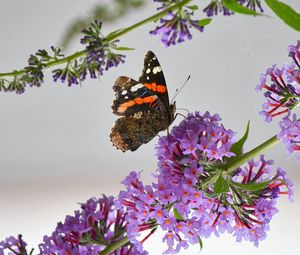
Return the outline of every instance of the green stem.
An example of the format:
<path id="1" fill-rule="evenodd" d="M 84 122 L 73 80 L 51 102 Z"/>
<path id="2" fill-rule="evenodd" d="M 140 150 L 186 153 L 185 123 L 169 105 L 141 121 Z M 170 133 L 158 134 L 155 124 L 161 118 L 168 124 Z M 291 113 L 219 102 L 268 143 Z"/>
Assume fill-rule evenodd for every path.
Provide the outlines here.
<path id="1" fill-rule="evenodd" d="M 171 11 L 173 11 L 181 8 L 193 0 L 183 0 L 165 9 L 160 12 L 141 21 L 133 25 L 110 34 L 110 35 L 105 38 L 106 42 L 110 42 L 116 39 L 137 28 L 143 25 L 153 21 L 156 21 L 161 18 L 168 14 Z M 71 61 L 76 59 L 85 55 L 85 50 L 80 51 L 76 52 L 75 53 L 66 57 L 56 60 L 49 62 L 45 65 L 45 68 L 47 68 L 58 65 L 70 62 Z M 0 77 L 14 76 L 15 77 L 21 75 L 25 73 L 25 69 L 20 69 L 22 70 L 17 70 L 10 72 L 4 73 L 0 73 Z"/>
<path id="2" fill-rule="evenodd" d="M 224 166 L 228 174 L 232 174 L 236 169 L 237 168 L 248 161 L 261 153 L 270 147 L 278 143 L 280 141 L 277 139 L 277 135 L 275 135 L 261 144 L 256 147 L 228 164 Z"/>
<path id="3" fill-rule="evenodd" d="M 111 246 L 106 247 L 103 251 L 99 252 L 99 255 L 107 255 L 113 252 L 114 251 L 115 251 L 129 242 L 129 241 L 128 237 L 125 237 L 123 238 L 117 242 L 112 244 Z"/>

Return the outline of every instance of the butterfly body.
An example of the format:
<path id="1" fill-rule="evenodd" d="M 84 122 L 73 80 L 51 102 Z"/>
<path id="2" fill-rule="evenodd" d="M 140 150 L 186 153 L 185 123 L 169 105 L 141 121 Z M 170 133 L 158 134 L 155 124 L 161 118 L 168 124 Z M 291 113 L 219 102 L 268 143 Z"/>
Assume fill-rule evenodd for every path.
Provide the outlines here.
<path id="1" fill-rule="evenodd" d="M 121 116 L 115 123 L 110 135 L 110 138 L 114 146 L 124 152 L 128 150 L 134 151 L 140 147 L 143 144 L 147 143 L 155 137 L 159 132 L 168 128 L 174 119 L 175 108 L 175 103 L 170 105 L 166 84 L 162 70 L 156 57 L 153 52 L 149 51 L 145 56 L 144 67 L 142 74 L 138 81 L 125 76 L 120 76 L 116 81 L 113 87 L 116 97 L 113 103 L 112 109 L 114 114 Z"/>

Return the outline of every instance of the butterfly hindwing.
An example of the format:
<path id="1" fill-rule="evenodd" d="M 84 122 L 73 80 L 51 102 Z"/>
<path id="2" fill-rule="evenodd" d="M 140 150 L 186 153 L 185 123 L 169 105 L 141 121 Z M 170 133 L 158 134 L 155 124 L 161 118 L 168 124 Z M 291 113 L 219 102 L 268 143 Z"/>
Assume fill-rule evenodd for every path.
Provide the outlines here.
<path id="1" fill-rule="evenodd" d="M 110 135 L 110 139 L 116 147 L 124 152 L 128 150 L 134 151 L 139 148 L 143 144 L 147 143 L 150 141 L 157 135 L 158 131 L 162 130 L 162 124 L 164 120 L 164 117 L 161 113 L 161 111 L 151 112 L 153 111 L 141 111 L 129 116 L 118 118 L 112 130 Z"/>

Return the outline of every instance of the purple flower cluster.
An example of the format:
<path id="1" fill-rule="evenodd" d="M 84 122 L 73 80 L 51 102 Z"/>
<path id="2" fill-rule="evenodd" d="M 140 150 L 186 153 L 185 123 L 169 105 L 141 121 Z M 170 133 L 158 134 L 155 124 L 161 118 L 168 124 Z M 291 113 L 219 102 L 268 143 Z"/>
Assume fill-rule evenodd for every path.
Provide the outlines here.
<path id="1" fill-rule="evenodd" d="M 234 14 L 234 12 L 230 10 L 224 5 L 224 1 L 222 0 L 211 0 L 211 2 L 203 9 L 203 13 L 204 11 L 208 17 L 216 16 L 219 13 L 223 13 L 224 16 L 229 16 L 233 14 Z M 259 0 L 237 0 L 238 3 L 254 11 L 256 11 L 256 9 L 259 9 L 260 12 L 263 12 L 263 10 L 261 6 L 261 1 Z"/>
<path id="2" fill-rule="evenodd" d="M 6 92 L 15 92 L 18 94 L 24 93 L 26 86 L 33 87 L 39 87 L 43 84 L 44 80 L 44 75 L 43 70 L 46 66 L 49 61 L 55 60 L 59 57 L 64 56 L 60 53 L 60 49 L 52 46 L 51 49 L 53 55 L 49 54 L 45 49 L 39 50 L 34 54 L 30 55 L 28 62 L 28 66 L 24 67 L 24 73 L 15 76 L 13 80 L 9 82 L 5 80 L 6 86 L 2 86 L 0 89 Z M 1 79 L 0 81 L 0 87 L 1 87 Z"/>
<path id="3" fill-rule="evenodd" d="M 218 114 L 212 115 L 208 112 L 202 113 L 197 112 L 194 114 L 189 114 L 188 117 L 177 126 L 173 128 L 170 136 L 161 138 L 157 147 L 157 153 L 159 161 L 159 164 L 165 164 L 167 158 L 175 162 L 175 158 L 180 157 L 184 158 L 183 164 L 190 163 L 201 160 L 202 164 L 206 162 L 210 164 L 213 162 L 222 161 L 224 157 L 230 157 L 235 155 L 230 150 L 233 143 L 233 138 L 234 134 L 232 130 L 227 130 L 219 123 L 221 119 Z"/>
<path id="4" fill-rule="evenodd" d="M 277 198 L 281 195 L 288 195 L 290 201 L 293 201 L 294 185 L 292 181 L 286 176 L 286 172 L 280 167 L 278 167 L 275 175 L 272 174 L 272 170 L 273 160 L 266 160 L 262 154 L 258 161 L 250 160 L 247 165 L 237 169 L 232 178 L 232 183 L 234 187 L 234 192 L 238 196 L 234 197 L 230 194 L 231 198 L 235 204 L 239 204 L 239 208 L 236 207 L 236 212 L 241 212 L 236 219 L 236 225 L 233 231 L 238 241 L 242 239 L 252 241 L 257 246 L 259 240 L 263 240 L 266 236 L 266 231 L 269 230 L 269 223 L 273 216 L 279 210 L 275 207 Z M 252 192 L 250 190 L 255 188 L 257 189 Z"/>
<path id="5" fill-rule="evenodd" d="M 39 245 L 41 255 L 59 255 L 63 254 L 78 255 L 97 255 L 108 246 L 116 242 L 124 237 L 126 224 L 125 217 L 125 211 L 121 208 L 116 211 L 114 204 L 115 201 L 113 197 L 108 197 L 104 196 L 100 199 L 92 198 L 85 203 L 81 205 L 81 211 L 75 211 L 75 216 L 66 216 L 65 221 L 59 223 L 51 236 L 44 236 L 44 242 Z M 136 247 L 130 244 L 123 247 L 110 254 L 118 255 L 145 254 L 136 251 Z"/>
<path id="6" fill-rule="evenodd" d="M 54 81 L 60 80 L 63 82 L 67 81 L 68 85 L 78 84 L 82 81 L 86 79 L 87 74 L 89 74 L 90 78 L 96 78 L 104 74 L 102 73 L 112 67 L 117 66 L 121 63 L 124 63 L 125 55 L 119 54 L 114 52 L 114 49 L 118 49 L 116 44 L 120 41 L 116 40 L 112 42 L 108 42 L 105 37 L 101 34 L 102 23 L 96 20 L 88 28 L 83 30 L 84 37 L 81 39 L 81 43 L 86 46 L 85 51 L 85 57 L 80 60 L 70 61 L 67 66 L 63 69 L 55 69 L 53 72 L 53 77 Z"/>
<path id="7" fill-rule="evenodd" d="M 192 35 L 190 31 L 191 28 L 194 28 L 201 32 L 205 31 L 204 30 L 204 26 L 201 24 L 201 20 L 193 19 L 194 11 L 198 9 L 198 6 L 194 5 L 195 6 L 188 6 L 184 10 L 181 6 L 175 11 L 169 11 L 167 15 L 159 20 L 161 24 L 149 33 L 154 35 L 161 34 L 161 40 L 165 45 L 167 47 L 183 42 L 187 39 L 192 39 Z M 233 14 L 234 12 L 228 9 L 224 4 L 223 0 L 211 0 L 208 6 L 206 6 L 203 10 L 208 17 L 214 16 L 221 12 L 226 16 Z M 260 0 L 237 0 L 241 5 L 245 5 L 248 9 L 256 10 L 258 7 L 262 13 L 263 10 L 260 4 Z M 171 0 L 155 0 L 153 1 L 161 3 L 161 6 L 157 9 L 166 9 L 178 1 Z"/>
<path id="8" fill-rule="evenodd" d="M 261 113 L 264 117 L 267 122 L 271 122 L 274 117 L 284 114 L 284 116 L 288 115 L 289 111 L 294 108 L 299 104 L 300 100 L 300 92 L 299 88 L 300 80 L 300 39 L 296 46 L 292 45 L 288 47 L 289 51 L 289 55 L 293 60 L 290 64 L 285 64 L 282 68 L 278 68 L 275 64 L 273 67 L 268 68 L 265 74 L 261 75 L 259 83 L 256 89 L 257 91 L 266 90 L 264 94 L 267 100 L 263 105 L 263 110 Z"/>
<path id="9" fill-rule="evenodd" d="M 177 126 L 173 128 L 169 136 L 160 138 L 157 148 L 158 166 L 158 173 L 155 177 L 157 181 L 151 185 L 143 185 L 137 172 L 132 172 L 123 182 L 127 190 L 120 192 L 116 208 L 127 208 L 126 218 L 128 222 L 127 229 L 128 236 L 131 242 L 137 244 L 142 244 L 155 230 L 159 226 L 165 233 L 163 240 L 169 248 L 163 254 L 175 254 L 186 248 L 191 244 L 197 244 L 202 237 L 209 237 L 212 233 L 217 236 L 225 232 L 232 233 L 238 241 L 245 240 L 252 241 L 256 246 L 260 240 L 264 239 L 269 228 L 269 222 L 274 214 L 278 211 L 275 207 L 276 199 L 280 194 L 293 194 L 293 186 L 282 169 L 278 169 L 276 175 L 272 177 L 270 172 L 272 161 L 266 161 L 263 156 L 258 162 L 250 161 L 247 166 L 237 169 L 231 176 L 227 176 L 226 182 L 229 189 L 217 194 L 215 190 L 217 183 L 213 177 L 218 175 L 221 168 L 221 164 L 234 155 L 230 150 L 233 143 L 233 132 L 226 129 L 219 123 L 220 119 L 218 115 L 203 114 L 197 113 L 191 114 Z M 151 232 L 141 241 L 140 233 L 143 229 Z M 253 191 L 253 184 L 258 187 Z"/>
<path id="10" fill-rule="evenodd" d="M 289 115 L 283 118 L 279 125 L 281 129 L 280 133 L 277 136 L 278 139 L 282 140 L 285 145 L 287 153 L 291 155 L 296 152 L 300 152 L 300 123 L 295 113 L 291 118 L 290 113 Z M 300 160 L 300 156 L 296 159 Z"/>
<path id="11" fill-rule="evenodd" d="M 216 16 L 219 12 L 223 13 L 224 16 L 229 16 L 235 13 L 231 12 L 228 8 L 224 6 L 223 1 L 224 0 L 212 0 L 203 10 L 204 14 L 205 12 L 208 17 Z"/>
<path id="12" fill-rule="evenodd" d="M 118 66 L 120 63 L 124 63 L 125 55 L 115 53 L 111 50 L 117 47 L 116 44 L 120 41 L 118 40 L 111 42 L 106 41 L 105 37 L 101 34 L 101 30 L 102 24 L 101 22 L 95 20 L 88 29 L 84 29 L 82 32 L 85 36 L 81 39 L 81 43 L 86 46 L 86 56 L 85 61 L 86 65 L 86 69 L 89 73 L 91 78 L 95 78 L 99 75 L 103 75 L 103 71 L 108 69 L 114 66 Z M 85 79 L 86 72 L 81 72 L 82 79 Z"/>
<path id="13" fill-rule="evenodd" d="M 26 255 L 28 254 L 26 248 L 27 244 L 22 240 L 22 236 L 20 235 L 19 234 L 18 238 L 11 236 L 0 242 L 0 255 Z M 30 255 L 32 253 L 31 251 Z"/>
<path id="14" fill-rule="evenodd" d="M 186 10 L 179 10 L 176 12 L 169 12 L 165 17 L 160 19 L 161 25 L 156 27 L 154 30 L 150 31 L 150 34 L 155 35 L 160 34 L 162 35 L 161 40 L 167 48 L 168 47 L 177 43 L 181 43 L 187 39 L 192 39 L 192 35 L 190 31 L 191 28 L 194 28 L 203 33 L 204 27 L 199 25 L 199 20 L 193 20 L 192 17 L 193 13 Z"/>
<path id="15" fill-rule="evenodd" d="M 264 11 L 261 5 L 261 0 L 238 0 L 238 2 L 242 5 L 243 5 L 248 8 L 254 11 L 257 11 L 258 8 L 260 12 L 263 12 Z"/>
<path id="16" fill-rule="evenodd" d="M 289 54 L 289 56 L 293 59 L 295 64 L 300 68 L 300 40 L 298 40 L 296 45 L 292 45 L 288 46 Z M 300 79 L 299 76 L 299 70 L 298 72 L 298 76 L 294 77 L 294 79 L 296 78 Z"/>

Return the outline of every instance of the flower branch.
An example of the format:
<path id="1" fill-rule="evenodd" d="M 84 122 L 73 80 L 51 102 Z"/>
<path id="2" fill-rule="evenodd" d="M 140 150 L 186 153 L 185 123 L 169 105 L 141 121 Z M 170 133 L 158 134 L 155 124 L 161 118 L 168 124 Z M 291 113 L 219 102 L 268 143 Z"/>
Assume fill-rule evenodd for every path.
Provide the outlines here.
<path id="1" fill-rule="evenodd" d="M 259 155 L 265 151 L 279 142 L 279 141 L 276 134 L 274 136 L 264 142 L 248 152 L 245 153 L 236 159 L 229 163 L 224 165 L 222 168 L 222 169 L 226 170 L 228 174 L 232 174 L 236 169 L 237 168 L 255 157 L 258 155 Z"/>
<path id="2" fill-rule="evenodd" d="M 99 252 L 99 255 L 108 255 L 124 246 L 127 244 L 129 244 L 129 240 L 128 237 L 125 237 L 120 240 L 116 242 L 110 246 L 106 247 L 103 251 Z"/>
<path id="3" fill-rule="evenodd" d="M 55 82 L 59 79 L 63 82 L 67 81 L 69 86 L 73 84 L 77 84 L 85 79 L 88 72 L 91 78 L 95 78 L 103 74 L 104 69 L 107 70 L 111 67 L 115 66 L 124 61 L 125 56 L 112 51 L 128 50 L 130 48 L 122 47 L 117 47 L 116 43 L 120 42 L 117 39 L 135 29 L 150 22 L 156 21 L 171 12 L 180 9 L 192 0 L 183 0 L 170 5 L 154 15 L 126 28 L 115 31 L 104 37 L 101 32 L 101 22 L 96 21 L 87 29 L 83 30 L 84 37 L 80 42 L 86 46 L 85 50 L 79 51 L 66 57 L 61 54 L 51 58 L 50 55 L 46 50 L 41 50 L 36 53 L 36 55 L 31 55 L 28 62 L 29 66 L 21 70 L 3 73 L 0 73 L 0 91 L 14 91 L 18 93 L 23 93 L 27 85 L 32 86 L 41 86 L 44 77 L 43 72 L 45 69 L 59 65 L 66 64 L 65 69 L 57 69 L 53 71 L 53 78 Z M 59 48 L 50 47 L 54 54 L 61 51 Z M 3 77 L 13 77 L 12 82 L 2 78 Z M 36 58 L 36 63 L 32 64 L 30 60 Z M 36 71 L 34 73 L 30 73 L 28 69 Z M 43 61 L 38 58 L 40 57 L 44 58 Z M 38 76 L 34 74 L 38 72 Z M 48 61 L 45 61 L 46 56 Z"/>
<path id="4" fill-rule="evenodd" d="M 209 17 L 202 19 L 194 19 L 193 17 L 199 8 L 197 4 L 193 5 L 189 5 L 193 0 L 155 0 L 160 3 L 159 12 L 129 27 L 115 31 L 104 37 L 100 31 L 102 23 L 97 21 L 91 24 L 89 28 L 83 30 L 84 37 L 87 36 L 86 32 L 93 28 L 95 33 L 92 36 L 94 42 L 80 42 L 86 46 L 84 50 L 76 52 L 68 56 L 60 55 L 55 58 L 49 58 L 43 61 L 38 57 L 41 57 L 40 53 L 44 53 L 42 57 L 47 57 L 56 52 L 49 53 L 45 50 L 39 50 L 35 55 L 31 55 L 28 61 L 28 66 L 20 70 L 15 70 L 11 72 L 0 73 L 0 91 L 9 92 L 23 93 L 26 87 L 40 87 L 44 81 L 44 71 L 49 68 L 60 65 L 65 65 L 65 67 L 56 69 L 52 71 L 54 81 L 66 82 L 69 86 L 78 84 L 85 80 L 88 73 L 92 79 L 100 76 L 111 67 L 116 66 L 125 61 L 125 55 L 117 53 L 121 51 L 127 50 L 131 48 L 117 46 L 120 37 L 139 27 L 143 26 L 145 23 L 160 21 L 161 25 L 150 31 L 150 34 L 157 35 L 161 35 L 161 41 L 168 47 L 192 38 L 191 29 L 195 29 L 201 32 L 204 32 L 204 27 L 211 23 L 212 17 L 216 15 L 220 12 L 227 16 L 234 14 L 236 12 L 243 14 L 258 16 L 256 10 L 263 11 L 259 0 L 212 0 L 208 6 L 202 10 Z M 280 4 L 280 17 L 285 17 L 289 24 L 294 24 L 300 16 L 295 12 L 291 12 L 290 6 L 286 12 L 287 6 Z M 51 47 L 51 50 L 62 51 L 56 47 Z M 273 10 L 277 8 L 273 0 L 272 5 Z M 30 61 L 35 58 L 35 62 Z"/>

